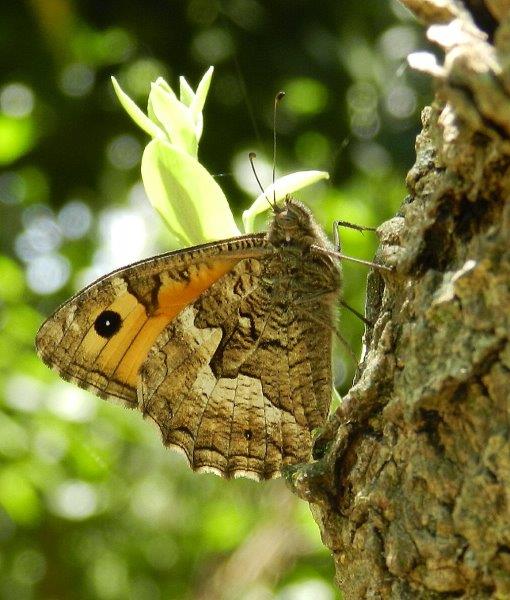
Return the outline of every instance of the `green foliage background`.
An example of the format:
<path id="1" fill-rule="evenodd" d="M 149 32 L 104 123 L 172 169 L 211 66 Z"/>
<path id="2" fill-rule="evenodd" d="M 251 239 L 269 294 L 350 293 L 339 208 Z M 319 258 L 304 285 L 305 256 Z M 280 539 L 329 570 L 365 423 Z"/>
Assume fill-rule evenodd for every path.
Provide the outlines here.
<path id="1" fill-rule="evenodd" d="M 230 598 L 329 599 L 339 597 L 333 583 L 333 566 L 306 505 L 291 496 L 282 482 L 221 481 L 213 476 L 191 474 L 181 458 L 163 449 L 158 435 L 141 416 L 106 403 L 57 379 L 34 355 L 33 335 L 46 315 L 93 276 L 140 257 L 172 248 L 172 241 L 147 203 L 140 184 L 139 161 L 145 140 L 120 107 L 110 87 L 111 73 L 141 106 L 146 100 L 150 81 L 163 74 L 174 86 L 180 73 L 195 85 L 210 63 L 216 66 L 200 151 L 201 162 L 217 176 L 238 216 L 257 192 L 249 172 L 247 151 L 257 151 L 262 179 L 268 182 L 272 137 L 272 104 L 276 90 L 288 92 L 279 114 L 278 172 L 317 168 L 331 172 L 331 182 L 300 194 L 327 229 L 336 217 L 372 226 L 393 215 L 405 195 L 403 180 L 413 161 L 414 138 L 429 90 L 405 68 L 405 54 L 424 47 L 418 26 L 395 1 L 298 2 L 245 0 L 123 1 L 36 0 L 1 4 L 0 13 L 0 599 L 145 599 Z M 346 301 L 362 311 L 366 271 L 345 264 Z M 345 231 L 344 252 L 369 259 L 377 243 L 373 236 Z M 363 328 L 348 315 L 341 315 L 341 332 L 357 352 Z M 339 390 L 346 390 L 354 368 L 348 355 L 339 351 L 336 362 Z"/>

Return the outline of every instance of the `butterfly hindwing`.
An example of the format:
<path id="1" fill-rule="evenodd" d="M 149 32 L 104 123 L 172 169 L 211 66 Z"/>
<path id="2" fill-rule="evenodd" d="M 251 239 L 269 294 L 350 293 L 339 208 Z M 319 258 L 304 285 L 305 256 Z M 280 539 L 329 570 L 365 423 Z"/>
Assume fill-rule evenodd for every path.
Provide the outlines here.
<path id="1" fill-rule="evenodd" d="M 302 306 L 289 304 L 283 289 L 279 293 L 274 290 L 273 264 L 277 257 L 269 255 L 261 258 L 242 260 L 181 313 L 160 335 L 141 369 L 139 395 L 141 409 L 159 425 L 165 444 L 183 451 L 193 469 L 212 471 L 227 477 L 243 475 L 258 479 L 272 478 L 280 474 L 282 466 L 306 461 L 310 456 L 312 430 L 323 423 L 329 407 L 331 392 L 331 373 L 330 356 L 322 350 L 331 346 L 332 329 L 329 320 L 318 321 L 313 316 L 329 311 L 319 299 Z"/>

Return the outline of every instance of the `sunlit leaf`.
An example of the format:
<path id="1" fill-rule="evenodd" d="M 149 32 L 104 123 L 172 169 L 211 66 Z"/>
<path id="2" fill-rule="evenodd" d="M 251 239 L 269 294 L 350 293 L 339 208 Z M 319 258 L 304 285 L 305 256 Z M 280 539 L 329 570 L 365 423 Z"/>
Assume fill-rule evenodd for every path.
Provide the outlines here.
<path id="1" fill-rule="evenodd" d="M 198 142 L 201 137 L 203 129 L 203 113 L 202 113 L 209 90 L 214 70 L 212 65 L 204 75 L 197 88 L 196 93 L 190 106 L 195 122 L 195 133 Z"/>
<path id="2" fill-rule="evenodd" d="M 203 166 L 195 159 L 168 143 L 154 140 L 145 149 L 142 161 L 142 175 L 145 188 L 151 202 L 164 219 L 171 232 L 185 245 L 192 245 L 239 235 L 239 231 L 232 216 L 227 200 L 219 186 Z"/>
<path id="3" fill-rule="evenodd" d="M 155 138 L 160 138 L 164 139 L 166 137 L 164 131 L 157 126 L 136 104 L 122 89 L 113 75 L 111 78 L 114 89 L 121 104 L 129 115 L 137 125 L 149 135 Z"/>
<path id="4" fill-rule="evenodd" d="M 174 93 L 165 89 L 160 85 L 152 84 L 149 101 L 155 116 L 164 129 L 171 143 L 190 154 L 196 156 L 198 145 L 195 135 L 195 126 L 190 112 L 177 98 Z"/>
<path id="5" fill-rule="evenodd" d="M 190 107 L 195 95 L 195 93 L 192 88 L 187 81 L 184 76 L 179 76 L 179 95 L 180 99 L 186 106 Z"/>
<path id="6" fill-rule="evenodd" d="M 270 204 L 274 199 L 278 204 L 288 195 L 311 184 L 321 180 L 329 178 L 329 173 L 321 171 L 303 171 L 290 174 L 279 179 L 265 189 L 264 193 L 257 197 L 251 207 L 244 212 L 242 218 L 246 233 L 253 232 L 255 218 L 257 215 L 270 209 Z"/>

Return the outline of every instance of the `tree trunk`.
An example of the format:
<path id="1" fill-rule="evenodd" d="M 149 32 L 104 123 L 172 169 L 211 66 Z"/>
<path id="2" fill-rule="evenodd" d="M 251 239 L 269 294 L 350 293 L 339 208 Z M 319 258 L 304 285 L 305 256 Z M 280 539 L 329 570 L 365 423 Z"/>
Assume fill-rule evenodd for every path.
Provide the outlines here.
<path id="1" fill-rule="evenodd" d="M 378 260 L 395 268 L 392 274 L 370 274 L 367 295 L 367 318 L 375 324 L 365 334 L 366 350 L 354 384 L 314 446 L 319 461 L 296 470 L 289 478 L 294 491 L 310 502 L 324 539 L 334 556 L 338 583 L 346 598 L 510 598 L 510 454 L 509 431 L 510 387 L 510 203 L 510 0 L 402 0 L 428 27 L 428 37 L 446 52 L 443 66 L 421 53 L 409 59 L 412 65 L 431 74 L 438 84 L 434 104 L 423 111 L 423 129 L 416 142 L 417 158 L 407 178 L 409 193 L 398 215 L 381 226 Z"/>

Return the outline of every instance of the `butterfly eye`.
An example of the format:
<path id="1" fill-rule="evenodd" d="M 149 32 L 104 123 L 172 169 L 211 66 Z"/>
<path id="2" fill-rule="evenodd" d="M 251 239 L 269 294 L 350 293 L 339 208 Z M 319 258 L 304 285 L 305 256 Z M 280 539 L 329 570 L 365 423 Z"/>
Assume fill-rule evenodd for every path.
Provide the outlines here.
<path id="1" fill-rule="evenodd" d="M 94 323 L 94 328 L 98 335 L 105 338 L 109 338 L 118 332 L 122 324 L 122 320 L 120 314 L 111 310 L 106 310 L 99 314 Z"/>
<path id="2" fill-rule="evenodd" d="M 291 211 L 285 208 L 281 213 L 276 216 L 279 221 L 283 227 L 290 227 L 295 226 L 297 222 L 297 218 L 296 214 Z"/>

